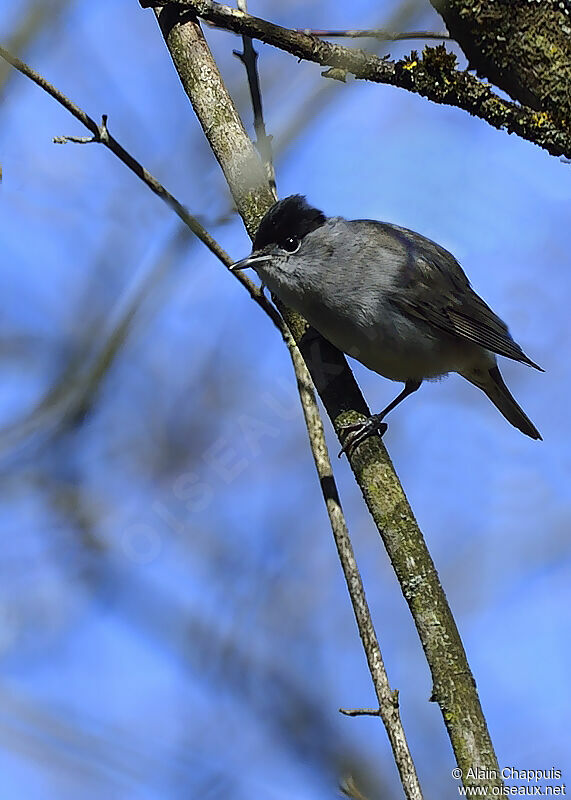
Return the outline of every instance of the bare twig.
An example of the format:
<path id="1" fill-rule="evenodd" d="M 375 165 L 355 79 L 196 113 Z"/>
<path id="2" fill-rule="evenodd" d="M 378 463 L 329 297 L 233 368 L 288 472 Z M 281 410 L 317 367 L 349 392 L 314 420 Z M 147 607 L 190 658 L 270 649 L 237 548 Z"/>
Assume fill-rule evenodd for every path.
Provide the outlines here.
<path id="1" fill-rule="evenodd" d="M 0 55 L 15 68 L 47 92 L 93 133 L 93 137 L 54 137 L 56 143 L 71 141 L 82 143 L 101 143 L 109 149 L 130 169 L 159 197 L 170 207 L 208 249 L 228 268 L 234 262 L 201 224 L 179 201 L 126 150 L 109 134 L 107 126 L 107 115 L 102 115 L 102 122 L 100 126 L 84 111 L 69 99 L 65 95 L 29 66 L 0 47 Z M 273 306 L 266 299 L 255 284 L 246 276 L 237 271 L 232 273 L 248 291 L 253 299 L 260 305 L 280 330 L 283 322 Z"/>
<path id="2" fill-rule="evenodd" d="M 479 80 L 468 72 L 455 69 L 456 56 L 446 51 L 444 46 L 425 48 L 422 58 L 414 52 L 407 58 L 395 63 L 359 49 L 344 47 L 313 36 L 282 27 L 211 0 L 171 0 L 172 5 L 192 10 L 200 17 L 222 28 L 257 39 L 288 52 L 297 57 L 336 69 L 334 75 L 343 70 L 358 78 L 399 87 L 426 97 L 434 102 L 458 107 L 483 120 L 495 128 L 516 134 L 540 146 L 553 155 L 571 158 L 571 138 L 568 131 L 560 128 L 548 115 L 504 100 L 491 89 L 490 85 Z M 138 0 L 143 7 L 160 6 L 160 0 Z"/>
<path id="3" fill-rule="evenodd" d="M 68 141 L 83 143 L 93 142 L 102 144 L 108 148 L 158 196 L 171 207 L 180 218 L 205 245 L 221 260 L 228 266 L 233 262 L 193 215 L 156 179 L 109 133 L 107 125 L 107 115 L 102 115 L 102 121 L 100 126 L 82 109 L 69 99 L 58 89 L 25 63 L 0 46 L 0 55 L 16 69 L 35 83 L 64 107 L 92 133 L 92 137 L 55 137 L 54 141 L 59 144 Z"/>
<path id="4" fill-rule="evenodd" d="M 371 38 L 385 42 L 392 42 L 410 40 L 450 40 L 451 38 L 449 34 L 445 32 L 441 33 L 424 31 L 417 31 L 396 33 L 383 29 L 355 30 L 321 30 L 304 28 L 306 29 L 294 29 L 296 33 L 319 37 L 332 38 Z"/>
<path id="5" fill-rule="evenodd" d="M 87 137 L 83 137 L 68 135 L 66 136 L 61 136 L 53 137 L 53 142 L 56 144 L 74 143 L 83 144 L 88 144 L 101 141 L 98 137 L 97 139 L 93 136 Z M 106 122 L 107 118 L 105 114 L 102 119 Z"/>
<path id="6" fill-rule="evenodd" d="M 350 717 L 363 716 L 379 716 L 379 709 L 346 709 L 340 708 L 339 711 L 342 714 Z"/>
<path id="7" fill-rule="evenodd" d="M 275 173 L 273 163 L 271 137 L 267 135 L 263 114 L 261 93 L 257 66 L 258 52 L 254 49 L 251 37 L 243 35 L 243 52 L 233 51 L 234 55 L 238 57 L 245 66 L 254 114 L 254 128 L 256 135 L 256 146 L 264 165 L 272 192 L 277 200 Z M 242 12 L 247 12 L 247 0 L 238 0 L 237 6 Z"/>
<path id="8" fill-rule="evenodd" d="M 159 197 L 170 206 L 193 233 L 228 267 L 234 262 L 193 215 L 121 145 L 109 133 L 107 126 L 107 115 L 103 115 L 100 126 L 83 110 L 28 65 L 0 46 L 0 55 L 17 70 L 30 79 L 51 96 L 93 133 L 91 137 L 66 136 L 53 138 L 56 143 L 74 142 L 82 144 L 101 143 L 109 149 Z M 34 432 L 38 424 L 58 413 L 65 415 L 82 406 L 85 401 L 85 389 L 76 386 L 75 380 L 78 376 L 67 375 L 63 385 L 49 391 L 34 409 L 23 418 L 1 430 L 0 439 L 3 449 L 11 449 L 23 438 Z M 133 311 L 130 307 L 110 334 L 110 340 L 103 343 L 98 356 L 86 378 L 91 385 L 94 376 L 98 376 L 102 367 L 114 356 L 117 343 L 121 341 Z M 253 282 L 241 272 L 232 272 L 247 290 L 252 298 L 263 309 L 283 335 L 283 321 L 277 311 Z M 68 396 L 67 386 L 74 385 L 73 396 Z"/>

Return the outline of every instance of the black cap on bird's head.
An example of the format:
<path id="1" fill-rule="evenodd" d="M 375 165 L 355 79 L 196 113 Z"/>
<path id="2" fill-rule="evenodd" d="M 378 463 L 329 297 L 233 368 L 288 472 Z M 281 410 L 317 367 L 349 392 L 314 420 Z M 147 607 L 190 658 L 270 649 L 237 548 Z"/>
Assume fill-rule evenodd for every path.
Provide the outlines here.
<path id="1" fill-rule="evenodd" d="M 310 206 L 303 195 L 292 195 L 274 204 L 263 217 L 261 221 L 253 243 L 253 250 L 258 251 L 271 244 L 282 244 L 290 237 L 301 239 L 308 233 L 323 225 L 325 221 L 325 216 L 321 211 Z"/>
<path id="2" fill-rule="evenodd" d="M 326 220 L 325 215 L 319 210 L 310 206 L 303 195 L 292 195 L 274 204 L 266 213 L 261 221 L 254 239 L 252 252 L 250 256 L 232 265 L 231 270 L 237 270 L 252 267 L 261 262 L 270 260 L 271 256 L 270 251 L 276 247 L 287 252 L 295 252 L 299 246 L 300 241 L 309 233 L 323 225 Z"/>

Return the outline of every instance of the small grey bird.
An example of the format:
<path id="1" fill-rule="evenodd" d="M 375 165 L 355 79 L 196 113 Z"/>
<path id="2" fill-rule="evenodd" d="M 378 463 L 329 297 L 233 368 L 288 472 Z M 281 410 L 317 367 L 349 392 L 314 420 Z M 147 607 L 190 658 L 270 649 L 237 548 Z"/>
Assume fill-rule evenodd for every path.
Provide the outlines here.
<path id="1" fill-rule="evenodd" d="M 318 331 L 336 347 L 388 379 L 405 382 L 403 391 L 381 412 L 362 424 L 346 426 L 349 436 L 343 448 L 349 452 L 374 431 L 385 433 L 384 417 L 425 380 L 435 379 L 455 371 L 483 391 L 510 423 L 534 440 L 542 437 L 510 393 L 497 366 L 496 353 L 544 371 L 528 358 L 511 336 L 506 325 L 473 290 L 465 274 L 455 258 L 438 244 L 406 228 L 373 220 L 347 220 L 341 217 L 328 218 L 320 211 L 310 206 L 302 195 L 294 195 L 277 202 L 263 217 L 255 238 L 251 255 L 233 265 L 232 269 L 254 268 L 264 284 L 286 305 L 296 310 Z"/>

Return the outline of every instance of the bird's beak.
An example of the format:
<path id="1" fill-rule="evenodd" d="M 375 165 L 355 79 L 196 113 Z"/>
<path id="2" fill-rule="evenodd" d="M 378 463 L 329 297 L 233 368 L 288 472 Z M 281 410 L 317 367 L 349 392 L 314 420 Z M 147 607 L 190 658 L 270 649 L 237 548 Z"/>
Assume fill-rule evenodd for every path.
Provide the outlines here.
<path id="1" fill-rule="evenodd" d="M 238 261 L 231 265 L 229 269 L 232 271 L 238 271 L 254 267 L 254 269 L 257 265 L 272 259 L 270 255 L 253 252 L 250 256 Z"/>

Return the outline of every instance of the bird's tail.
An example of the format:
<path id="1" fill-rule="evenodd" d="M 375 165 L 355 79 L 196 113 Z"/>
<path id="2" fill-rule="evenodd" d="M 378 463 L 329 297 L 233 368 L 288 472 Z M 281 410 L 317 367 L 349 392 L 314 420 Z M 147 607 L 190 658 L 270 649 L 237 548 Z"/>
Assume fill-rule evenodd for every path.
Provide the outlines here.
<path id="1" fill-rule="evenodd" d="M 501 375 L 499 369 L 496 365 L 488 371 L 475 371 L 467 374 L 463 373 L 465 378 L 482 390 L 510 423 L 532 439 L 542 440 L 541 435 L 510 393 Z"/>

